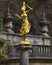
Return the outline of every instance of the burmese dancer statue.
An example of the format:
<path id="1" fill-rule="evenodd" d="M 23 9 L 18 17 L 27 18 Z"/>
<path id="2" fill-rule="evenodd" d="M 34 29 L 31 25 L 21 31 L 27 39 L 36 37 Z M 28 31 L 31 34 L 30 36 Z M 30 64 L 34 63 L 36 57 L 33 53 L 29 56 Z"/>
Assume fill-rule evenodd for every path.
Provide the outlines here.
<path id="1" fill-rule="evenodd" d="M 18 14 L 14 14 L 22 21 L 22 27 L 21 25 L 20 33 L 24 38 L 24 40 L 19 43 L 25 44 L 29 44 L 29 42 L 27 38 L 27 34 L 30 32 L 31 24 L 32 23 L 29 23 L 27 14 L 28 15 L 33 9 L 24 2 L 23 3 L 23 4 L 21 8 L 22 13 L 20 17 Z M 28 11 L 27 9 L 28 7 Z"/>

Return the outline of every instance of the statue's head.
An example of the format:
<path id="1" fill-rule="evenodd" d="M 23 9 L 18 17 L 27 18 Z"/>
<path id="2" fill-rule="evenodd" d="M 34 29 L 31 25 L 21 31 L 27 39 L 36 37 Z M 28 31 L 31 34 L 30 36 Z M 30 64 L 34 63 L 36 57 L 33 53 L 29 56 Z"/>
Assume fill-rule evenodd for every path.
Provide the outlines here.
<path id="1" fill-rule="evenodd" d="M 21 8 L 22 11 L 25 11 L 26 9 L 25 2 L 23 2 L 23 4 Z"/>

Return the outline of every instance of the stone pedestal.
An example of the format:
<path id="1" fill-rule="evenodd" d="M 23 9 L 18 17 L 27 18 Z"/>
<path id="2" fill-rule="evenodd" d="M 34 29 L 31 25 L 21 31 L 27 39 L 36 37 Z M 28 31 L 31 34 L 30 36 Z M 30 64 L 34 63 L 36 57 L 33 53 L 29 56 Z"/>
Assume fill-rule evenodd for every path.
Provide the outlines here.
<path id="1" fill-rule="evenodd" d="M 32 48 L 33 47 L 29 44 L 19 44 L 18 48 L 20 51 L 20 65 L 29 65 L 29 55 L 28 50 Z"/>

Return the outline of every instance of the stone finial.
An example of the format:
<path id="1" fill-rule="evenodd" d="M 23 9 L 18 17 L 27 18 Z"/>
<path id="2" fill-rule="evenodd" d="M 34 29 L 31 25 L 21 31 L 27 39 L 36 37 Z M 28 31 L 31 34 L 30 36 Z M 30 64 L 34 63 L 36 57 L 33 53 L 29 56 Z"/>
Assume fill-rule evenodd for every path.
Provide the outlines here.
<path id="1" fill-rule="evenodd" d="M 12 17 L 10 12 L 10 8 L 8 7 L 7 13 L 5 15 L 3 19 L 3 25 L 4 29 L 8 31 L 12 31 L 12 21 L 13 17 Z"/>
<path id="2" fill-rule="evenodd" d="M 43 36 L 48 36 L 46 37 L 50 36 L 48 34 L 48 22 L 45 16 L 45 12 L 42 13 L 43 15 L 42 21 L 39 22 L 40 28 L 41 26 L 41 31 Z"/>

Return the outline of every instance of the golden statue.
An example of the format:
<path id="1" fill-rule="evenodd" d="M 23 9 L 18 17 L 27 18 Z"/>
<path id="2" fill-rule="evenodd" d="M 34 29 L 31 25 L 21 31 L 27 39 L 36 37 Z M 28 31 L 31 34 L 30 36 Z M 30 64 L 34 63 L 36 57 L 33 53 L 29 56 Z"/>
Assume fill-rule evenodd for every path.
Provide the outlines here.
<path id="1" fill-rule="evenodd" d="M 25 3 L 24 1 L 23 4 L 21 8 L 22 12 L 21 16 L 17 15 L 19 14 L 15 14 L 22 22 L 22 26 L 20 32 L 21 34 L 24 38 L 24 40 L 19 43 L 23 44 L 29 44 L 29 42 L 27 38 L 27 34 L 29 33 L 31 26 L 31 25 L 28 20 L 27 15 L 28 14 L 33 10 L 33 9 L 26 4 Z M 26 7 L 30 9 L 26 10 Z"/>

